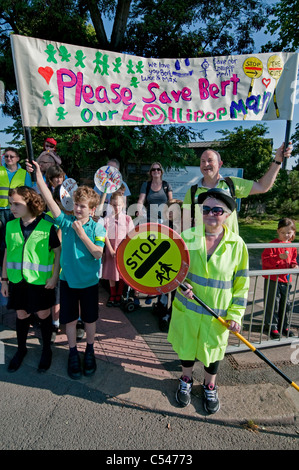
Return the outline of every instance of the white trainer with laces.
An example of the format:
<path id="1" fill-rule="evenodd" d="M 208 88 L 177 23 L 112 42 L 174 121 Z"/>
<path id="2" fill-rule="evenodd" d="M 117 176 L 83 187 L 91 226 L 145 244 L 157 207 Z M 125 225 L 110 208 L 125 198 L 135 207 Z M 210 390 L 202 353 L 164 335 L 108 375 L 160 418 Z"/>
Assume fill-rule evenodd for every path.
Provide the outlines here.
<path id="1" fill-rule="evenodd" d="M 204 408 L 205 409 L 207 413 L 212 414 L 217 412 L 220 408 L 220 404 L 218 396 L 218 391 L 217 393 L 218 387 L 215 385 L 209 384 L 207 385 L 203 385 L 204 394 L 203 398 L 203 402 Z"/>
<path id="2" fill-rule="evenodd" d="M 176 394 L 176 401 L 178 402 L 180 406 L 185 407 L 189 405 L 191 401 L 191 393 L 193 384 L 193 380 L 188 377 L 184 376 L 179 379 L 179 385 Z"/>

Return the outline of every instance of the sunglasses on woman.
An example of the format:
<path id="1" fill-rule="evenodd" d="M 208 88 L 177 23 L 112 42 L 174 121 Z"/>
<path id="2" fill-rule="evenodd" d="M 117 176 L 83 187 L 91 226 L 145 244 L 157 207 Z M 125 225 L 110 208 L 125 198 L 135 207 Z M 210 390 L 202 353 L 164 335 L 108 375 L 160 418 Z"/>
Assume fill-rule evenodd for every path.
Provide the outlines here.
<path id="1" fill-rule="evenodd" d="M 227 212 L 222 207 L 218 206 L 212 207 L 212 208 L 208 206 L 203 205 L 203 215 L 207 215 L 211 212 L 213 216 L 219 216 L 223 215 L 223 213 Z"/>
<path id="2" fill-rule="evenodd" d="M 153 168 L 152 167 L 151 172 L 157 171 L 160 172 L 163 170 L 160 168 Z"/>

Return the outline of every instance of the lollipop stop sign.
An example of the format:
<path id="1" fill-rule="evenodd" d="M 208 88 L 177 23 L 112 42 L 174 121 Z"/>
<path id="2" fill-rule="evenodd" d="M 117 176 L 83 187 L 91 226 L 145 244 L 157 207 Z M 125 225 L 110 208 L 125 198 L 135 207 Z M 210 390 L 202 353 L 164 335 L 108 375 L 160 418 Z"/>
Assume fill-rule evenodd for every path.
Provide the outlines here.
<path id="1" fill-rule="evenodd" d="M 166 293 L 177 288 L 186 276 L 189 266 L 189 254 L 184 242 L 178 234 L 168 227 L 160 224 L 151 223 L 141 225 L 128 234 L 127 238 L 121 242 L 118 248 L 116 257 L 118 268 L 126 283 L 138 291 L 151 295 Z"/>

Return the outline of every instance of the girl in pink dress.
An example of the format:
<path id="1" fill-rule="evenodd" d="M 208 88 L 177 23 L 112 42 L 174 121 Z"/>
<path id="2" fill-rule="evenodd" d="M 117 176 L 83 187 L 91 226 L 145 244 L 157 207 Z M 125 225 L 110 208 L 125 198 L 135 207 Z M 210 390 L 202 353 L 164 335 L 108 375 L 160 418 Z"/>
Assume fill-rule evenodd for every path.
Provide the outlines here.
<path id="1" fill-rule="evenodd" d="M 121 277 L 116 265 L 116 254 L 117 248 L 122 240 L 126 238 L 127 234 L 134 229 L 133 219 L 124 212 L 124 208 L 125 204 L 123 196 L 116 192 L 112 194 L 110 201 L 111 211 L 108 211 L 108 215 L 104 219 L 104 226 L 106 229 L 106 246 L 103 261 L 102 278 L 109 280 L 110 290 L 110 296 L 107 302 L 107 306 L 119 306 L 125 283 Z"/>

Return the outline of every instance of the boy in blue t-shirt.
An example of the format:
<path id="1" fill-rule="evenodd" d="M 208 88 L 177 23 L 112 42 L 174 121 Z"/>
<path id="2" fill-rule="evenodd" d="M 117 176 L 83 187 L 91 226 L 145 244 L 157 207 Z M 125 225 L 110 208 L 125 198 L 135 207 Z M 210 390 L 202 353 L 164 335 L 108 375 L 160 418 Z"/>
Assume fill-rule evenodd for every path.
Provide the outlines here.
<path id="1" fill-rule="evenodd" d="M 76 379 L 81 377 L 81 366 L 76 344 L 76 326 L 79 315 L 85 325 L 87 345 L 84 357 L 83 371 L 86 376 L 92 375 L 96 369 L 96 364 L 93 347 L 96 328 L 96 322 L 98 318 L 98 285 L 100 268 L 106 232 L 103 226 L 91 219 L 100 201 L 100 197 L 88 186 L 80 186 L 74 194 L 74 215 L 67 215 L 63 213 L 53 198 L 51 193 L 43 179 L 39 166 L 35 161 L 32 165 L 27 161 L 27 171 L 32 172 L 35 166 L 37 184 L 38 188 L 62 233 L 62 242 L 60 284 L 60 323 L 66 325 L 66 332 L 70 349 L 68 361 L 68 373 L 71 378 Z"/>

